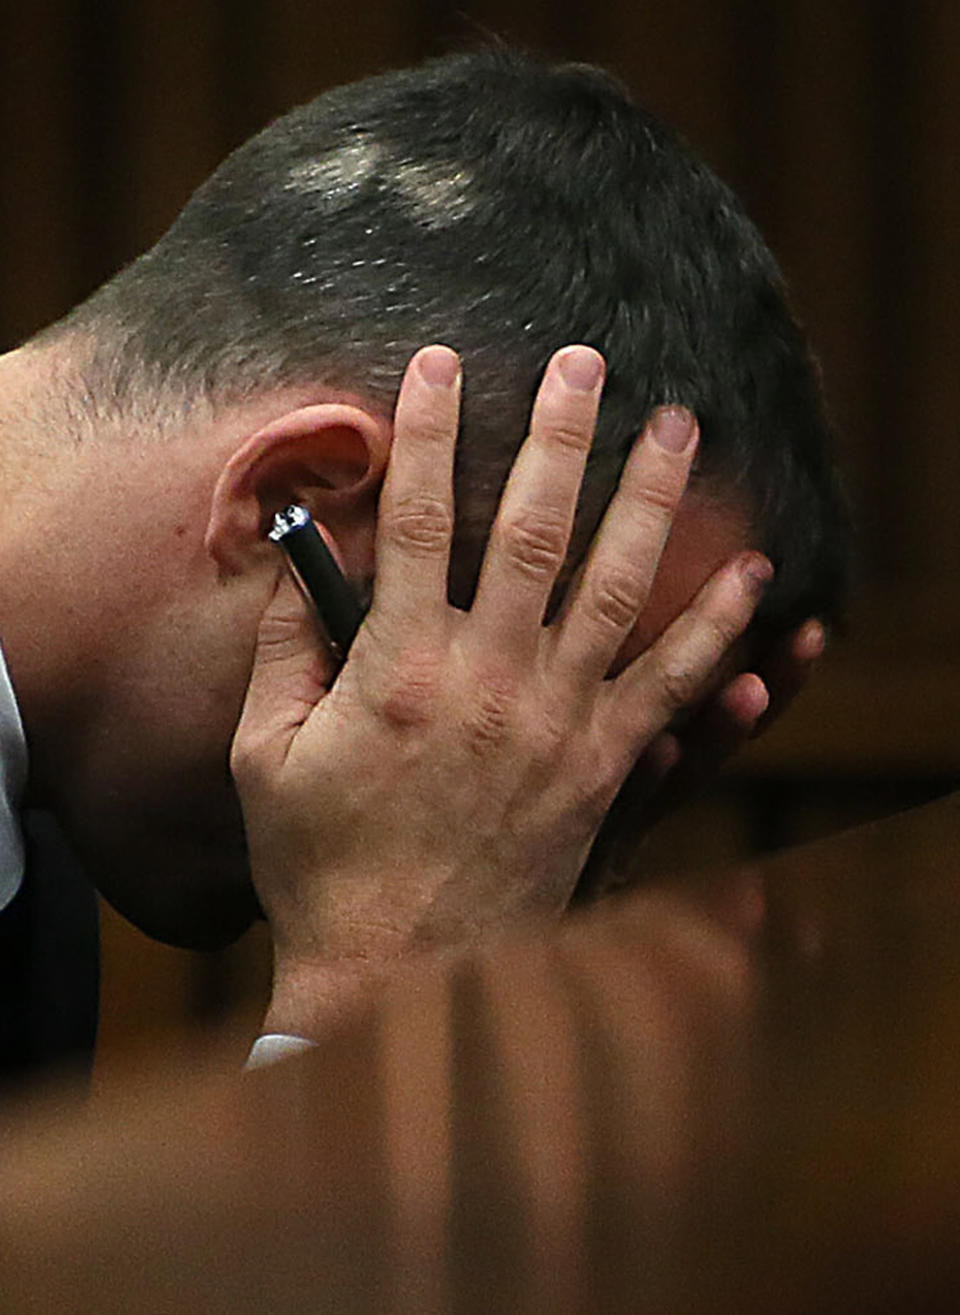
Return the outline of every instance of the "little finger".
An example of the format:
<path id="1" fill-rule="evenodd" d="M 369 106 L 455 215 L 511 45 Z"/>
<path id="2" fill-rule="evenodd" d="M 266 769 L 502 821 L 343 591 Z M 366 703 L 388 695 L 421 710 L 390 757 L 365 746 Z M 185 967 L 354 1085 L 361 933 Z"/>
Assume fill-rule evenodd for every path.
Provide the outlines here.
<path id="1" fill-rule="evenodd" d="M 655 644 L 603 687 L 597 714 L 604 722 L 613 745 L 619 737 L 621 749 L 632 762 L 677 714 L 697 706 L 728 651 L 746 629 L 774 571 L 771 563 L 759 553 L 751 552 L 739 556 L 715 573 L 699 592 L 687 609 L 671 624 Z"/>

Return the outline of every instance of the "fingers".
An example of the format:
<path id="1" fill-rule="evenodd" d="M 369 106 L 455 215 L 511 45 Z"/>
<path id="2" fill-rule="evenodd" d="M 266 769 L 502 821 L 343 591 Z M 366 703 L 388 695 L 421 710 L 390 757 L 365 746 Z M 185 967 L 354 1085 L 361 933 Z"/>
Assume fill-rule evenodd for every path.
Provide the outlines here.
<path id="1" fill-rule="evenodd" d="M 470 622 L 479 641 L 491 650 L 521 662 L 530 659 L 540 641 L 540 627 L 550 594 L 566 555 L 583 472 L 593 435 L 604 374 L 603 358 L 592 348 L 576 345 L 557 352 L 548 364 L 533 408 L 530 432 L 516 459 L 503 494 L 487 548 Z"/>
<path id="2" fill-rule="evenodd" d="M 698 429 L 694 417 L 682 407 L 664 407 L 654 412 L 625 466 L 618 489 L 597 532 L 582 575 L 564 611 L 557 645 L 557 667 L 567 672 L 577 684 L 589 687 L 604 677 L 647 602 L 675 512 L 685 490 L 698 439 Z"/>
<path id="3" fill-rule="evenodd" d="M 756 673 L 744 672 L 735 677 L 720 691 L 711 707 L 716 720 L 713 726 L 715 734 L 710 737 L 711 742 L 717 746 L 717 756 L 727 757 L 726 749 L 732 744 L 737 748 L 748 736 L 769 705 L 769 692 L 763 680 Z M 707 716 L 707 723 L 711 722 L 713 717 Z"/>
<path id="4" fill-rule="evenodd" d="M 769 706 L 754 728 L 756 733 L 760 733 L 776 720 L 807 683 L 817 662 L 826 648 L 826 630 L 817 618 L 810 618 L 784 640 L 780 641 L 767 661 L 762 664 L 761 670 L 770 694 Z"/>
<path id="5" fill-rule="evenodd" d="M 458 356 L 449 348 L 434 344 L 419 351 L 408 365 L 398 398 L 390 460 L 379 502 L 376 547 L 377 566 L 372 609 L 380 623 L 380 635 L 384 636 L 384 625 L 400 634 L 423 631 L 445 614 L 449 557 L 454 518 L 453 499 L 453 460 L 458 428 L 461 377 Z"/>
<path id="6" fill-rule="evenodd" d="M 685 728 L 676 744 L 676 759 L 650 792 L 644 802 L 644 823 L 650 825 L 694 793 L 752 738 L 772 722 L 806 683 L 814 665 L 825 649 L 826 635 L 822 623 L 811 618 L 777 644 L 770 660 L 762 666 L 761 673 L 741 672 L 710 697 Z M 642 764 L 669 731 L 658 737 L 642 756 Z M 653 773 L 647 772 L 647 780 L 653 781 Z"/>
<path id="7" fill-rule="evenodd" d="M 726 652 L 747 627 L 774 569 L 759 552 L 740 555 L 720 570 L 704 586 L 687 610 L 666 630 L 659 640 L 602 690 L 602 716 L 612 741 L 619 727 L 623 751 L 634 759 L 677 712 L 695 705 Z"/>
<path id="8" fill-rule="evenodd" d="M 251 772 L 281 765 L 296 734 L 327 691 L 337 672 L 325 645 L 320 643 L 315 616 L 288 571 L 283 570 L 259 625 L 252 672 L 241 717 L 231 750 L 231 770 L 241 786 Z"/>
<path id="9" fill-rule="evenodd" d="M 764 682 L 754 673 L 740 673 L 708 699 L 682 731 L 665 730 L 656 735 L 638 758 L 611 805 L 575 894 L 578 902 L 584 902 L 629 884 L 636 871 L 636 857 L 641 837 L 666 814 L 693 795 L 713 777 L 727 759 L 739 750 L 752 733 L 769 702 Z"/>
<path id="10" fill-rule="evenodd" d="M 642 802 L 644 826 L 651 826 L 686 799 L 696 794 L 749 739 L 768 705 L 769 696 L 763 680 L 754 673 L 741 673 L 708 699 L 676 741 L 675 756 L 668 772 L 662 773 L 657 781 L 648 775 L 650 787 Z M 666 732 L 657 737 L 652 748 L 656 745 Z"/>

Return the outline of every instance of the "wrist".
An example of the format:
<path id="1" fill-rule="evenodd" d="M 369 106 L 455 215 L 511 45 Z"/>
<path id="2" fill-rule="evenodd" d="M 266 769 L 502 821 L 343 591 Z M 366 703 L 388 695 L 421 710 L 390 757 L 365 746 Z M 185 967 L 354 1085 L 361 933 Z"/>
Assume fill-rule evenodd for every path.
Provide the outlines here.
<path id="1" fill-rule="evenodd" d="M 317 959 L 288 959 L 279 961 L 275 967 L 272 995 L 262 1026 L 263 1033 L 280 1033 L 319 1042 L 363 1008 L 379 986 L 400 971 L 407 961 L 398 957 Z"/>

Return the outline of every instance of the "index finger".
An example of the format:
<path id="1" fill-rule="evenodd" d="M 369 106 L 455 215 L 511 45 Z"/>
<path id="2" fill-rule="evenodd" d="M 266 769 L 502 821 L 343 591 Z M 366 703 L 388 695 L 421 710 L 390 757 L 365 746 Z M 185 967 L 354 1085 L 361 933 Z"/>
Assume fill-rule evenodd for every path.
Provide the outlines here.
<path id="1" fill-rule="evenodd" d="M 422 632 L 425 624 L 445 614 L 448 566 L 454 519 L 453 490 L 453 460 L 458 430 L 461 375 L 459 359 L 451 348 L 434 344 L 418 351 L 407 366 L 397 403 L 392 448 L 378 508 L 376 543 L 376 569 L 372 609 L 399 627 L 413 622 Z"/>

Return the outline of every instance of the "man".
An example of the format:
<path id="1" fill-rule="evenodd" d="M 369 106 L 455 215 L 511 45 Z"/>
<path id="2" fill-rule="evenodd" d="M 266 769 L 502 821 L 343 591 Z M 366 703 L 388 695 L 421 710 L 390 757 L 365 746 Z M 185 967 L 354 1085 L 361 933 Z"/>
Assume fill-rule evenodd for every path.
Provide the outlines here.
<path id="1" fill-rule="evenodd" d="M 370 593 L 374 572 L 375 512 L 395 433 L 391 418 L 402 369 L 420 343 L 446 341 L 460 354 L 465 384 L 448 594 L 458 609 L 470 605 L 499 495 L 547 358 L 562 344 L 580 341 L 600 350 L 607 366 L 604 399 L 571 537 L 572 505 L 551 509 L 549 491 L 522 482 L 539 516 L 516 532 L 551 615 L 601 516 L 637 434 L 664 403 L 675 449 L 667 491 L 643 485 L 644 500 L 668 519 L 678 503 L 700 423 L 699 464 L 667 545 L 657 589 L 614 599 L 623 663 L 647 647 L 722 562 L 741 549 L 761 547 L 777 569 L 757 623 L 779 633 L 810 614 L 830 617 L 841 592 L 846 525 L 829 466 L 816 382 L 800 335 L 787 312 L 773 260 L 727 190 L 601 74 L 492 53 L 454 58 L 335 91 L 286 117 L 234 154 L 196 195 L 158 245 L 59 324 L 0 362 L 3 645 L 29 748 L 29 795 L 52 808 L 104 895 L 142 928 L 177 943 L 212 944 L 235 937 L 257 911 L 226 754 L 247 686 L 259 621 L 277 583 L 278 555 L 262 541 L 273 511 L 293 500 L 307 504 L 357 588 Z M 306 958 L 327 954 L 308 922 L 338 861 L 304 835 L 292 868 L 257 883 L 260 902 Z M 595 351 L 567 363 L 593 381 L 559 397 L 562 362 L 545 379 L 543 436 L 563 446 L 572 406 L 574 449 L 582 449 L 603 382 Z M 437 942 L 538 900 L 514 897 L 512 872 L 482 910 L 456 909 L 430 933 Z M 427 400 L 409 386 L 407 432 L 451 434 L 453 382 Z M 711 640 L 746 624 L 744 593 L 701 620 Z M 597 798 L 570 844 L 579 862 L 599 819 Z M 488 611 L 508 613 L 518 580 L 503 576 Z M 419 527 L 444 555 L 446 502 L 440 517 Z M 270 811 L 258 807 L 259 769 L 246 807 L 270 833 Z M 380 610 L 374 607 L 363 643 L 374 667 Z M 383 595 L 399 608 L 409 572 Z M 683 703 L 700 694 L 699 679 L 680 680 Z M 409 689 L 424 678 L 414 659 L 404 668 Z M 371 817 L 354 807 L 349 819 L 359 835 Z M 320 698 L 330 677 L 320 671 L 311 688 Z M 661 662 L 660 685 L 678 677 Z"/>

